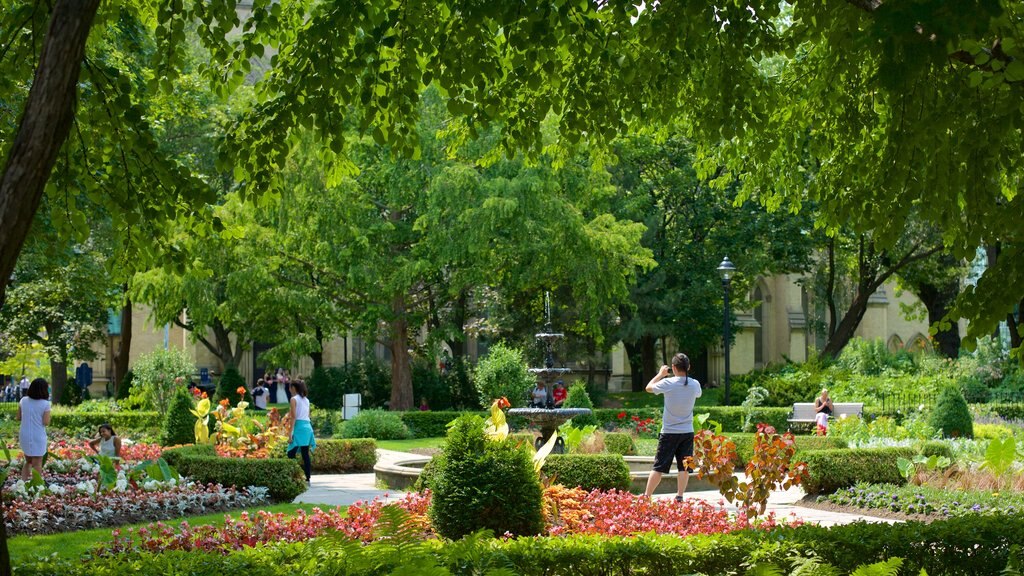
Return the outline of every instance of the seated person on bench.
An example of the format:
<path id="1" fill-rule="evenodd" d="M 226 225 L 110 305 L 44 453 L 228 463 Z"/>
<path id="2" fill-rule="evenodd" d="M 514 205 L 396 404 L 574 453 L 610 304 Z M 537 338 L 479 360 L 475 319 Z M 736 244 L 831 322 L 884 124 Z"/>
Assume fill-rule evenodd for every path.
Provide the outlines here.
<path id="1" fill-rule="evenodd" d="M 834 408 L 832 400 L 829 396 L 828 389 L 823 389 L 819 397 L 815 401 L 815 421 L 817 425 L 827 428 L 828 426 L 828 419 L 833 413 Z"/>

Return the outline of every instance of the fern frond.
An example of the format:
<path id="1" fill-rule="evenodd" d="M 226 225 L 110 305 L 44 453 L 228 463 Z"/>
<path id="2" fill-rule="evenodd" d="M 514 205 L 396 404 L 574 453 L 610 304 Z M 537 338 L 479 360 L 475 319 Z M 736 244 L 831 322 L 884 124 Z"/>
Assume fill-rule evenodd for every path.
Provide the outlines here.
<path id="1" fill-rule="evenodd" d="M 900 569 L 903 563 L 903 558 L 891 558 L 889 560 L 859 567 L 850 576 L 897 576 Z"/>
<path id="2" fill-rule="evenodd" d="M 790 576 L 839 576 L 838 570 L 834 567 L 822 561 L 815 556 L 803 557 L 798 556 L 791 559 L 793 566 Z"/>
<path id="3" fill-rule="evenodd" d="M 758 563 L 750 567 L 746 572 L 746 576 L 785 576 L 784 570 L 774 564 L 764 563 Z"/>

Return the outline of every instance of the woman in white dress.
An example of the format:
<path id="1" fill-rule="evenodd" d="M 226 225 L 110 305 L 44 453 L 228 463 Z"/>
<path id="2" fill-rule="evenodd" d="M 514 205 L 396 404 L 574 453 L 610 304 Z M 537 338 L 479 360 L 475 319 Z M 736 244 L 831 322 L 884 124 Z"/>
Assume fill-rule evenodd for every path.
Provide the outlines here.
<path id="1" fill-rule="evenodd" d="M 31 382 L 26 395 L 20 400 L 16 419 L 21 422 L 19 436 L 20 445 L 25 457 L 25 463 L 22 469 L 21 476 L 22 480 L 27 481 L 31 478 L 31 472 L 34 468 L 42 477 L 42 462 L 47 451 L 48 443 L 46 433 L 46 426 L 50 424 L 51 410 L 51 404 L 49 400 L 49 385 L 46 379 L 38 378 Z"/>

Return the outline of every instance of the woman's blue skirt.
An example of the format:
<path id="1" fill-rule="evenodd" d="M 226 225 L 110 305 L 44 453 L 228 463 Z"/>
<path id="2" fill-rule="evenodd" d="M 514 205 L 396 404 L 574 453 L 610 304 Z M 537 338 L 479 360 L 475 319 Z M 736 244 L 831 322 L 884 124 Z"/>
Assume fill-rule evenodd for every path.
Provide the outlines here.
<path id="1" fill-rule="evenodd" d="M 287 448 L 288 452 L 297 447 L 309 446 L 311 451 L 316 448 L 314 433 L 310 421 L 306 420 L 297 420 L 294 425 L 290 442 Z"/>

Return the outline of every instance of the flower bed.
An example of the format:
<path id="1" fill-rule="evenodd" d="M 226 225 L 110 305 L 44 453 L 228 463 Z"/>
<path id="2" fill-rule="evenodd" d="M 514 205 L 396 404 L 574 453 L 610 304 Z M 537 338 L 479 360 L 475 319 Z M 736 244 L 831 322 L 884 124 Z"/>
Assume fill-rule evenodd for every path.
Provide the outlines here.
<path id="1" fill-rule="evenodd" d="M 166 519 L 265 504 L 269 499 L 265 488 L 252 488 L 241 490 L 213 485 L 189 484 L 155 491 L 130 489 L 120 492 L 89 495 L 81 493 L 68 494 L 50 493 L 34 498 L 9 500 L 4 503 L 5 520 L 10 534 L 43 534 L 119 525 L 157 519 Z"/>
<path id="2" fill-rule="evenodd" d="M 122 440 L 121 459 L 127 462 L 138 462 L 160 458 L 164 448 L 157 444 Z M 74 460 L 96 454 L 90 448 L 86 440 L 61 440 L 50 443 L 49 452 L 60 459 L 69 460 Z"/>
<path id="3" fill-rule="evenodd" d="M 837 492 L 828 496 L 818 497 L 817 503 L 830 503 L 840 506 L 889 512 L 907 515 L 935 516 L 944 518 L 980 514 L 1015 514 L 1024 510 L 1024 493 L 1009 492 L 958 491 L 920 486 L 897 486 L 886 484 L 859 483 L 855 486 Z"/>
<path id="4" fill-rule="evenodd" d="M 39 534 L 61 532 L 188 515 L 262 504 L 269 500 L 268 490 L 252 487 L 240 490 L 215 484 L 197 484 L 180 477 L 162 461 L 145 461 L 138 466 L 124 465 L 118 468 L 111 459 L 80 458 L 75 460 L 52 459 L 47 462 L 44 477 L 37 476 L 27 483 L 10 475 L 4 485 L 4 518 L 11 533 Z M 141 448 L 136 456 L 152 451 L 146 448 Z M 62 447 L 67 451 L 75 451 L 76 447 Z"/>
<path id="5" fill-rule="evenodd" d="M 346 514 L 340 509 L 326 510 L 316 509 L 310 514 L 300 511 L 294 516 L 278 513 L 259 512 L 255 515 L 242 514 L 238 520 L 227 518 L 223 527 L 206 526 L 194 527 L 183 521 L 177 529 L 159 522 L 137 530 L 114 531 L 112 541 L 97 548 L 94 555 L 107 556 L 136 552 L 154 552 L 168 550 L 198 551 L 226 554 L 232 551 L 277 541 L 292 542 L 306 541 L 334 530 L 351 539 L 367 543 L 376 540 L 376 528 L 381 520 L 385 504 L 380 499 L 369 502 L 357 503 L 349 507 Z M 752 528 L 771 529 L 779 525 L 773 514 L 753 522 L 742 514 L 732 516 L 722 507 L 700 501 L 675 502 L 666 500 L 649 500 L 621 491 L 586 491 L 555 486 L 545 490 L 545 506 L 548 534 L 554 536 L 581 535 L 630 536 L 652 532 L 682 536 L 723 533 Z M 429 491 L 420 494 L 406 494 L 396 505 L 407 512 L 406 524 L 424 537 L 432 537 L 427 516 L 431 496 Z M 799 525 L 794 519 L 789 525 Z"/>

